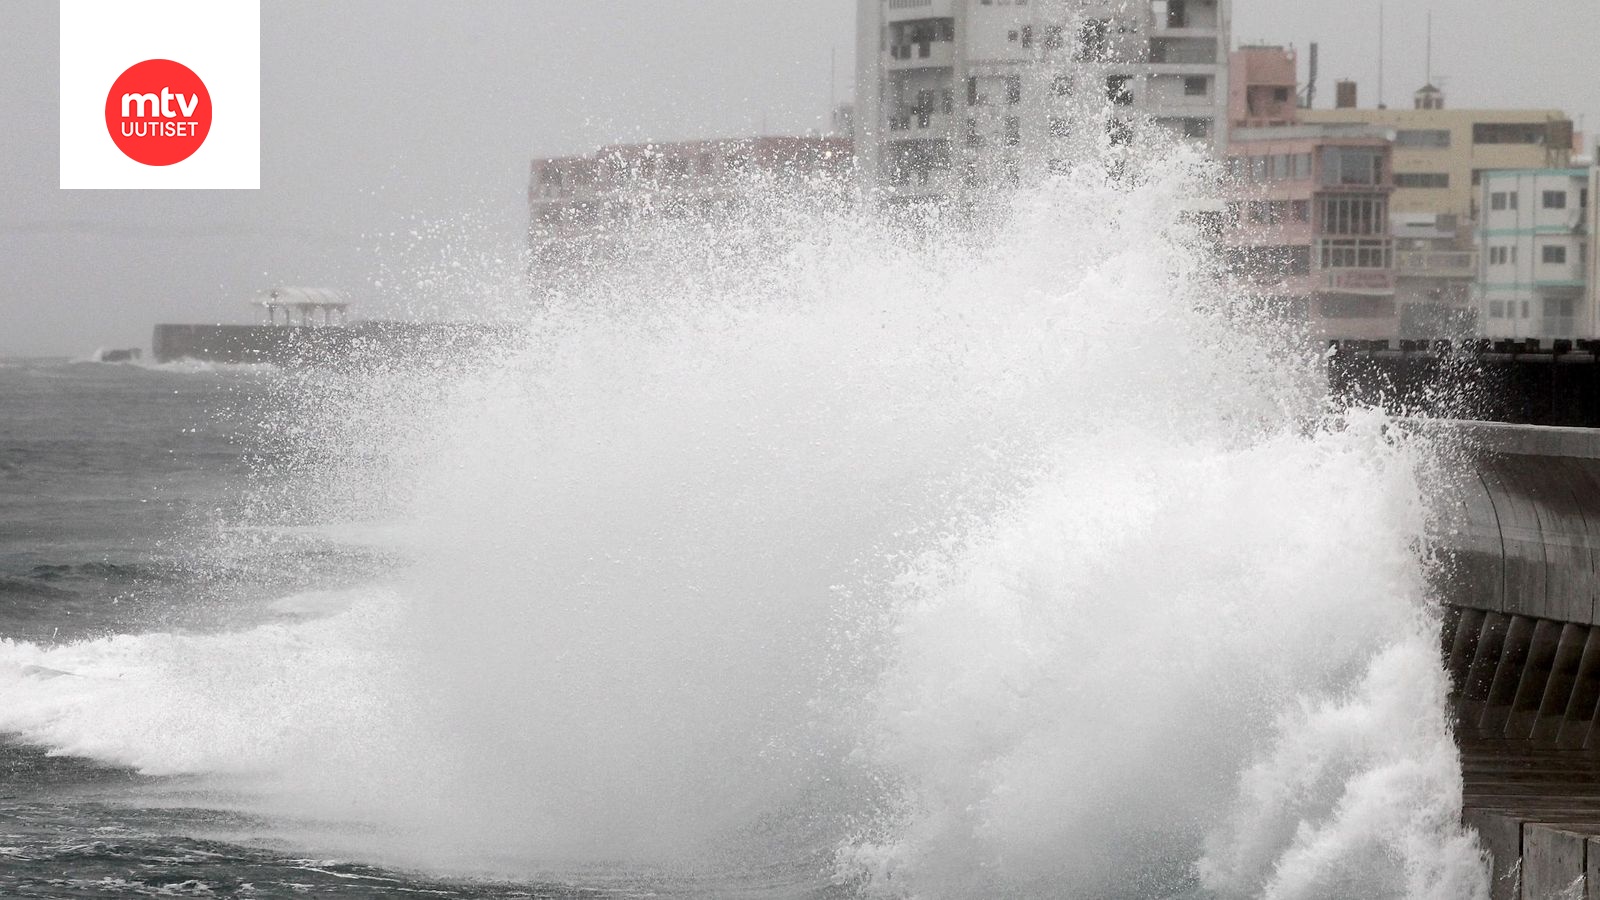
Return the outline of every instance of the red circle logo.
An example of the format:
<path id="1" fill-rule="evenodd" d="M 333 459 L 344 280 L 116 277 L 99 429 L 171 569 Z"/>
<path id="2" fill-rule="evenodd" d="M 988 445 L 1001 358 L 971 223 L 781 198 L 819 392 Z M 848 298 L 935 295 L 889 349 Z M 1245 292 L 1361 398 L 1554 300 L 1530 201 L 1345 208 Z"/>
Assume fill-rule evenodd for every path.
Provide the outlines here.
<path id="1" fill-rule="evenodd" d="M 212 107 L 209 93 L 199 76 L 182 64 L 167 59 L 152 59 L 135 64 L 120 75 L 111 88 L 105 107 L 106 124 L 111 137 L 122 152 L 134 161 L 151 166 L 168 166 L 182 161 L 196 152 L 206 139 L 212 120 Z"/>

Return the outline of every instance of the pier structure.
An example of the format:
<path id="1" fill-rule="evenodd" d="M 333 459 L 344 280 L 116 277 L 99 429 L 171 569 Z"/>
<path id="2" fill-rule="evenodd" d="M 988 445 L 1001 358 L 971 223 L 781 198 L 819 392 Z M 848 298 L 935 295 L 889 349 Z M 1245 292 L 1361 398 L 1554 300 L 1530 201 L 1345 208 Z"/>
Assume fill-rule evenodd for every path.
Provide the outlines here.
<path id="1" fill-rule="evenodd" d="M 467 357 L 515 338 L 511 327 L 472 323 L 412 322 L 372 320 L 351 322 L 347 316 L 351 301 L 341 292 L 323 288 L 279 288 L 261 294 L 253 302 L 265 311 L 266 324 L 157 324 L 152 337 L 152 357 L 160 363 L 188 360 L 234 364 L 268 364 L 282 366 L 307 366 Z"/>
<path id="2" fill-rule="evenodd" d="M 350 303 L 341 292 L 324 288 L 277 287 L 262 294 L 256 302 L 266 312 L 269 325 L 276 326 L 281 312 L 284 326 L 292 326 L 294 314 L 298 313 L 301 327 L 315 327 L 319 316 L 323 327 L 348 324 L 348 310 Z"/>

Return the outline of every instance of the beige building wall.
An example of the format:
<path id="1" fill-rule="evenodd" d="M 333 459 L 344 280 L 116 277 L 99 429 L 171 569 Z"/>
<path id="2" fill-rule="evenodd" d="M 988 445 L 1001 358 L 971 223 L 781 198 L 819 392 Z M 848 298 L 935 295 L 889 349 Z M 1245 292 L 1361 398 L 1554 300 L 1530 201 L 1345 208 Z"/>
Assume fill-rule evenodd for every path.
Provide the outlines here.
<path id="1" fill-rule="evenodd" d="M 1455 215 L 1462 230 L 1475 218 L 1478 172 L 1497 169 L 1562 168 L 1571 164 L 1570 118 L 1558 110 L 1426 109 L 1352 109 L 1301 110 L 1300 117 L 1305 123 L 1363 123 L 1410 134 L 1398 134 L 1392 162 L 1397 183 L 1391 206 L 1395 213 L 1421 213 Z M 1544 143 L 1487 143 L 1474 141 L 1477 124 L 1548 126 L 1552 123 L 1566 123 L 1567 145 L 1554 147 Z M 1447 187 L 1406 187 L 1407 176 L 1448 176 Z M 1423 132 L 1448 133 L 1448 146 L 1417 146 L 1414 142 L 1430 140 Z M 1561 135 L 1559 126 L 1548 133 Z"/>

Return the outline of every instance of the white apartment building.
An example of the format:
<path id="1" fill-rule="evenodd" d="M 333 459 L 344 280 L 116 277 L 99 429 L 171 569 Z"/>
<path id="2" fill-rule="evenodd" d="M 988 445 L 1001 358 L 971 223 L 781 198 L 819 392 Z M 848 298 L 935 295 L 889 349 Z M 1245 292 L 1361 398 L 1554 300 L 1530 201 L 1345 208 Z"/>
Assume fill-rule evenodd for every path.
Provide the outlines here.
<path id="1" fill-rule="evenodd" d="M 1476 235 L 1478 250 L 1477 300 L 1480 335 L 1490 339 L 1554 339 L 1595 338 L 1600 332 L 1590 268 L 1595 251 L 1595 220 L 1592 196 L 1596 173 L 1590 168 L 1503 170 L 1483 172 L 1480 185 L 1480 218 Z"/>
<path id="2" fill-rule="evenodd" d="M 1143 128 L 1161 128 L 1178 138 L 1204 143 L 1220 153 L 1226 145 L 1230 0 L 861 0 L 858 8 L 857 161 L 868 186 L 885 189 L 892 199 L 971 197 L 1037 177 L 1095 142 L 1127 143 Z"/>

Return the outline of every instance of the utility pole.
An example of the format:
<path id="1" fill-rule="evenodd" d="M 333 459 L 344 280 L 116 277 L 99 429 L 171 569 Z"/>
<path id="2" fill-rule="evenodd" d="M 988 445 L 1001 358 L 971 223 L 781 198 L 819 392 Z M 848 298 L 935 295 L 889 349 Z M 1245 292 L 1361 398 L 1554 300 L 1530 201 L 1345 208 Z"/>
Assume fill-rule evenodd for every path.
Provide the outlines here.
<path id="1" fill-rule="evenodd" d="M 1433 30 L 1432 25 L 1433 21 L 1431 8 L 1427 14 L 1426 62 L 1426 77 L 1425 84 L 1429 85 L 1433 85 L 1432 69 L 1432 44 Z"/>
<path id="2" fill-rule="evenodd" d="M 1384 65 L 1385 43 L 1385 5 L 1384 0 L 1379 0 L 1378 58 L 1378 84 L 1377 88 L 1378 100 L 1378 109 L 1387 108 L 1384 99 Z"/>

